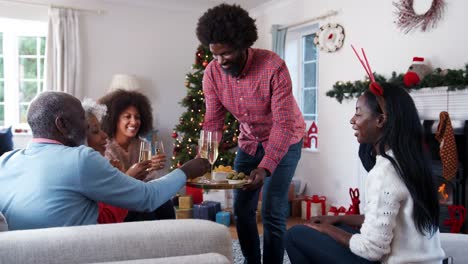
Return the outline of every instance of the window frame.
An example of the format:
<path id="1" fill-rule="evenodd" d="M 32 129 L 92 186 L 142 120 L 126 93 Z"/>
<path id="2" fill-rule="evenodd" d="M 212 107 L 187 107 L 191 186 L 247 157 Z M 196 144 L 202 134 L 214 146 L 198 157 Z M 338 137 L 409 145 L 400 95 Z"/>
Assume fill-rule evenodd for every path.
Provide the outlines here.
<path id="1" fill-rule="evenodd" d="M 29 131 L 29 125 L 25 122 L 21 124 L 20 115 L 20 106 L 30 104 L 27 102 L 20 102 L 21 82 L 32 82 L 36 81 L 38 85 L 37 92 L 40 92 L 43 87 L 45 76 L 45 52 L 41 56 L 41 45 L 38 39 L 43 38 L 46 43 L 47 31 L 47 22 L 41 21 L 24 20 L 0 18 L 0 31 L 3 35 L 3 39 L 4 79 L 4 122 L 3 126 L 7 127 L 11 126 L 17 129 Z M 24 78 L 20 79 L 20 58 L 32 58 L 37 59 L 36 78 Z M 19 37 L 36 37 L 36 55 L 19 55 Z M 43 69 L 44 75 L 41 77 L 41 67 L 39 66 L 42 59 L 44 60 Z"/>
<path id="2" fill-rule="evenodd" d="M 318 34 L 319 28 L 319 24 L 315 23 L 313 24 L 301 26 L 289 29 L 286 35 L 285 50 L 285 61 L 289 69 L 293 85 L 293 94 L 307 123 L 312 123 L 313 120 L 318 126 L 318 110 L 319 80 L 318 76 L 319 66 L 319 55 L 318 48 L 316 48 L 315 61 L 308 61 L 308 63 L 315 63 L 316 68 L 315 73 L 315 86 L 308 87 L 304 87 L 304 66 L 306 62 L 305 59 L 305 53 L 304 46 L 305 38 L 303 37 L 313 34 Z M 308 90 L 315 90 L 315 114 L 307 115 L 309 114 L 304 114 L 304 103 L 306 99 L 304 93 Z M 307 117 L 312 117 L 311 119 L 307 119 Z"/>

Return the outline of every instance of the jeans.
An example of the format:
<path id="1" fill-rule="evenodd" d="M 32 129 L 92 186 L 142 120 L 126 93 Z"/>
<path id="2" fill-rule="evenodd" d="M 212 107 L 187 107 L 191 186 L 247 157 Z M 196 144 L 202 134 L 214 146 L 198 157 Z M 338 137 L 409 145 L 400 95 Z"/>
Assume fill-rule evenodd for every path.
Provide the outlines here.
<path id="1" fill-rule="evenodd" d="M 284 247 L 283 237 L 286 230 L 286 222 L 289 210 L 288 199 L 288 190 L 299 160 L 301 156 L 302 140 L 300 142 L 290 146 L 288 151 L 282 159 L 274 172 L 270 177 L 266 177 L 264 182 L 262 196 L 262 216 L 264 233 L 263 258 L 263 263 L 268 264 L 283 263 Z M 236 221 L 236 227 L 242 252 L 245 258 L 245 263 L 261 263 L 260 245 L 256 220 L 256 214 L 260 188 L 252 191 L 238 189 L 234 191 L 234 213 Z M 234 169 L 239 172 L 243 172 L 248 175 L 254 169 L 258 166 L 265 154 L 262 144 L 258 144 L 257 150 L 255 156 L 250 156 L 239 148 L 234 163 Z"/>
<path id="2" fill-rule="evenodd" d="M 375 263 L 380 263 L 370 261 L 356 255 L 350 251 L 350 249 L 345 247 L 329 236 L 305 225 L 296 225 L 288 230 L 285 236 L 285 247 L 292 264 L 313 263 L 351 263 L 360 263 L 364 264 Z M 359 232 L 357 230 L 344 225 L 339 225 L 340 228 L 352 234 Z"/>

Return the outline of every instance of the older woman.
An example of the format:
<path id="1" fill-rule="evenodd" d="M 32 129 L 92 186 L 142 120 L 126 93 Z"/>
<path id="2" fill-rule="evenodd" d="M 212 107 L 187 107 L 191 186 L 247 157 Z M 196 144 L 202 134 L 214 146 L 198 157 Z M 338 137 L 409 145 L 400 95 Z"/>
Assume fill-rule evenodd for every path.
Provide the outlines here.
<path id="1" fill-rule="evenodd" d="M 152 121 L 152 108 L 148 98 L 140 92 L 134 91 L 118 90 L 108 93 L 98 101 L 108 107 L 108 114 L 103 117 L 102 124 L 102 128 L 110 137 L 105 154 L 109 159 L 117 159 L 121 161 L 123 169 L 127 170 L 139 162 L 139 148 L 141 141 L 140 136 L 144 135 L 153 130 Z M 172 202 L 169 200 L 154 212 L 145 214 L 139 213 L 137 217 L 131 213 L 127 219 L 129 221 L 151 220 L 158 219 L 175 219 L 175 214 Z M 153 171 L 163 169 L 165 166 L 166 158 L 165 154 L 157 154 L 151 158 L 150 167 L 143 176 L 145 181 L 153 179 L 158 175 Z"/>
<path id="2" fill-rule="evenodd" d="M 100 153 L 104 155 L 106 149 L 107 139 L 107 134 L 101 130 L 100 121 L 102 117 L 106 114 L 106 106 L 97 104 L 97 103 L 90 99 L 85 99 L 82 104 L 85 111 L 86 119 L 88 123 L 87 138 L 87 145 Z M 127 216 L 128 210 L 105 204 L 100 202 L 99 206 L 98 223 L 102 224 L 105 223 L 114 223 L 123 222 Z M 124 171 L 120 161 L 116 160 L 109 161 L 116 167 L 133 177 L 137 178 L 142 175 L 145 175 L 146 170 L 151 167 L 150 161 L 147 161 L 140 163 L 128 170 Z"/>

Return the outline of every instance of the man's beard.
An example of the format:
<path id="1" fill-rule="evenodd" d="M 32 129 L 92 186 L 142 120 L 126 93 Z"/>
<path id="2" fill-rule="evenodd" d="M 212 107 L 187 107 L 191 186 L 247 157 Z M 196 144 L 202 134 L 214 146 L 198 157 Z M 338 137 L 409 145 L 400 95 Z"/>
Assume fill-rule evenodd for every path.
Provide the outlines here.
<path id="1" fill-rule="evenodd" d="M 240 64 L 236 63 L 232 63 L 228 69 L 221 67 L 222 68 L 224 72 L 234 77 L 240 76 L 239 75 L 242 69 L 241 68 Z"/>

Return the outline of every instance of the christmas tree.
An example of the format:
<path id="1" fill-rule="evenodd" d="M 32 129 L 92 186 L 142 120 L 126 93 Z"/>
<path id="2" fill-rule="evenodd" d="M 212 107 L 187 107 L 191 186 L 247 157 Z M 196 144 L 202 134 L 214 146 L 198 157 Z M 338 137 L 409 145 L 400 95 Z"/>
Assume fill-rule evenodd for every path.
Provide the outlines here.
<path id="1" fill-rule="evenodd" d="M 179 103 L 188 109 L 183 113 L 179 120 L 179 124 L 174 129 L 172 136 L 175 139 L 173 152 L 171 170 L 178 168 L 185 162 L 194 158 L 197 154 L 199 135 L 203 125 L 205 110 L 205 103 L 202 84 L 204 69 L 213 58 L 211 53 L 208 48 L 200 45 L 197 50 L 195 58 L 195 64 L 192 65 L 192 72 L 187 74 L 185 84 L 187 91 L 187 96 Z M 225 123 L 223 127 L 223 136 L 219 146 L 219 154 L 214 166 L 223 165 L 232 165 L 235 157 L 235 151 L 237 147 L 238 127 L 238 121 L 228 112 L 225 118 Z"/>

